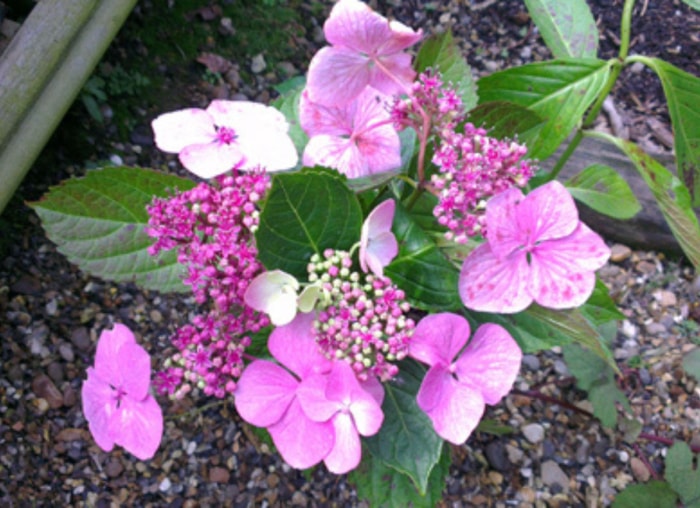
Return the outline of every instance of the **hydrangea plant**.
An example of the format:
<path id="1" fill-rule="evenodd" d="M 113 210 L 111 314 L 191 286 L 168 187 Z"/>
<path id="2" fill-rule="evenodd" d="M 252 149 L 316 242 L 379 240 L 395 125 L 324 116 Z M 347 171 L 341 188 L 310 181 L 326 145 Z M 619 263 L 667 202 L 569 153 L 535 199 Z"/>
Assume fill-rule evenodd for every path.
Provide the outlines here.
<path id="1" fill-rule="evenodd" d="M 583 74 L 594 76 L 589 88 L 573 96 L 563 121 L 536 107 L 506 106 L 521 113 L 513 128 L 504 127 L 499 101 L 474 107 L 502 85 L 497 76 L 483 80 L 479 97 L 469 69 L 447 33 L 426 40 L 422 32 L 383 17 L 359 0 L 339 0 L 323 27 L 328 44 L 311 60 L 306 81 L 281 97 L 273 106 L 215 99 L 205 110 L 192 108 L 163 114 L 151 122 L 158 148 L 176 155 L 197 181 L 140 168 L 104 168 L 54 189 L 35 206 L 50 236 L 70 259 L 90 273 L 116 281 L 133 281 L 148 289 L 193 293 L 199 312 L 170 338 L 176 352 L 164 360 L 153 381 L 155 391 L 172 399 L 197 396 L 232 399 L 242 420 L 267 431 L 282 458 L 292 467 L 304 469 L 322 463 L 334 474 L 349 473 L 361 489 L 378 473 L 414 487 L 404 492 L 362 490 L 362 495 L 378 502 L 398 494 L 418 505 L 434 504 L 446 474 L 444 444 L 462 445 L 478 427 L 487 405 L 498 404 L 515 383 L 523 353 L 572 342 L 585 346 L 611 373 L 617 369 L 598 327 L 620 315 L 595 274 L 611 254 L 601 237 L 581 222 L 569 189 L 551 178 L 537 177 L 537 159 L 551 154 L 551 138 L 563 140 L 603 87 L 612 64 L 583 57 L 560 62 L 562 78 L 577 83 Z M 107 452 L 117 443 L 142 460 L 153 456 L 162 437 L 162 413 L 149 389 L 150 359 L 126 326 L 103 332 L 83 390 L 83 408 L 96 443 Z M 409 50 L 422 42 L 415 60 Z"/>

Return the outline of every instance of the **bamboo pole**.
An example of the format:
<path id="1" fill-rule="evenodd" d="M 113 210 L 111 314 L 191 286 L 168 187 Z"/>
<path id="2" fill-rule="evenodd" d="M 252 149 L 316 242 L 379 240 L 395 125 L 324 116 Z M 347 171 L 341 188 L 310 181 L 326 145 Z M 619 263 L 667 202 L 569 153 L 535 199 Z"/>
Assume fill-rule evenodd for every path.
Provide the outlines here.
<path id="1" fill-rule="evenodd" d="M 96 4 L 60 57 L 52 73 L 46 73 L 43 86 L 36 86 L 39 90 L 30 102 L 22 105 L 24 113 L 14 124 L 5 139 L 0 139 L 0 209 L 1 213 L 42 149 L 76 97 L 135 4 L 137 0 L 89 0 L 88 4 Z M 60 24 L 65 21 L 61 12 L 68 5 L 86 4 L 86 0 L 43 0 L 35 9 L 44 4 L 52 4 L 58 9 L 53 22 Z M 0 111 L 0 125 L 5 123 L 5 111 Z M 14 56 L 21 61 L 24 54 L 20 52 Z M 18 83 L 19 87 L 31 85 Z M 30 22 L 31 15 L 24 23 Z M 32 74 L 27 79 L 35 79 Z M 38 29 L 30 26 L 28 30 Z"/>

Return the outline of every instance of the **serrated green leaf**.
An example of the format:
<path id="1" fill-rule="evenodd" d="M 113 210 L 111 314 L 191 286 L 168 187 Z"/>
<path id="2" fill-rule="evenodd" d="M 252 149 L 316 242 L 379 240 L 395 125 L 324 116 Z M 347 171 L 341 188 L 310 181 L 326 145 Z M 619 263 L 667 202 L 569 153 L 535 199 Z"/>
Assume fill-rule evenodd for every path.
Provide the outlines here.
<path id="1" fill-rule="evenodd" d="M 150 256 L 147 250 L 154 242 L 144 231 L 149 217 L 146 208 L 154 197 L 167 197 L 167 190 L 177 189 L 183 191 L 193 188 L 195 184 L 190 180 L 141 168 L 117 167 L 107 167 L 89 171 L 85 177 L 67 180 L 60 185 L 52 188 L 38 201 L 30 204 L 40 218 L 48 238 L 56 244 L 59 251 L 82 270 L 91 275 L 115 282 L 133 282 L 144 288 L 164 292 L 185 291 L 189 289 L 180 281 L 185 272 L 184 267 L 178 264 L 175 251 L 162 252 L 159 256 Z"/>
<path id="2" fill-rule="evenodd" d="M 457 290 L 458 270 L 441 253 L 434 242 L 420 227 L 414 219 L 401 204 L 397 203 L 392 229 L 399 244 L 399 254 L 384 270 L 385 274 L 400 288 L 404 291 L 409 302 L 415 307 L 425 310 L 455 310 L 463 307 Z"/>
<path id="3" fill-rule="evenodd" d="M 384 412 L 384 420 L 379 433 L 365 440 L 367 447 L 374 456 L 393 469 L 409 476 L 421 495 L 427 492 L 429 479 L 441 456 L 443 441 L 434 431 L 430 418 L 417 406 L 416 396 L 425 373 L 423 367 L 411 359 L 401 362 L 399 375 L 390 383 L 385 383 L 385 396 L 382 408 Z"/>
<path id="4" fill-rule="evenodd" d="M 528 147 L 528 155 L 533 158 L 544 159 L 551 155 L 566 138 L 575 126 L 580 123 L 585 112 L 602 90 L 607 80 L 612 63 L 595 59 L 575 59 L 569 58 L 530 64 L 501 71 L 482 78 L 478 81 L 479 95 L 479 105 L 495 101 L 505 101 L 529 108 L 544 120 L 544 124 Z"/>
<path id="5" fill-rule="evenodd" d="M 622 407 L 631 412 L 628 400 L 626 396 L 617 386 L 613 380 L 608 380 L 604 382 L 595 383 L 588 392 L 589 399 L 594 409 L 593 414 L 601 423 L 605 427 L 611 429 L 616 428 L 618 413 L 617 404 L 619 403 Z"/>
<path id="6" fill-rule="evenodd" d="M 624 220 L 632 218 L 641 210 L 641 206 L 625 179 L 613 169 L 602 164 L 593 164 L 565 182 L 566 187 L 575 199 L 588 206 L 599 213 L 615 218 Z"/>
<path id="7" fill-rule="evenodd" d="M 299 103 L 301 95 L 305 85 L 305 78 L 301 77 L 295 77 L 279 85 L 281 95 L 270 104 L 283 113 L 289 124 L 289 135 L 292 140 L 301 160 L 301 157 L 308 142 L 308 137 L 301 127 L 299 121 Z"/>
<path id="8" fill-rule="evenodd" d="M 683 367 L 687 374 L 693 376 L 695 379 L 700 381 L 700 348 L 696 348 L 684 355 L 682 362 Z"/>
<path id="9" fill-rule="evenodd" d="M 673 489 L 680 497 L 686 508 L 700 508 L 700 469 L 695 469 L 693 465 L 693 455 L 688 445 L 678 440 L 668 451 L 666 455 L 665 466 L 665 479 Z"/>
<path id="10" fill-rule="evenodd" d="M 599 327 L 612 321 L 618 321 L 626 318 L 619 310 L 617 306 L 610 296 L 609 291 L 603 282 L 597 278 L 594 291 L 584 305 L 580 307 L 581 313 L 594 325 Z"/>
<path id="11" fill-rule="evenodd" d="M 544 125 L 544 121 L 535 113 L 526 107 L 503 101 L 495 101 L 480 105 L 470 111 L 468 121 L 476 126 L 486 128 L 490 136 L 500 139 L 512 139 L 517 138 L 522 143 L 529 145 L 534 141 L 540 128 Z"/>
<path id="12" fill-rule="evenodd" d="M 639 172 L 654 196 L 670 228 L 686 256 L 694 266 L 696 270 L 700 270 L 700 225 L 692 207 L 689 191 L 685 185 L 667 169 L 644 152 L 635 144 L 602 132 L 591 132 L 587 135 L 605 140 L 616 146 L 628 156 Z"/>
<path id="13" fill-rule="evenodd" d="M 683 2 L 692 8 L 696 10 L 700 10 L 700 0 L 682 0 Z"/>
<path id="14" fill-rule="evenodd" d="M 365 455 L 359 467 L 352 471 L 349 476 L 349 481 L 356 486 L 358 498 L 367 501 L 370 506 L 397 508 L 403 508 L 409 506 L 417 508 L 432 508 L 441 500 L 446 478 L 449 473 L 450 461 L 449 452 L 445 448 L 439 461 L 430 473 L 428 484 L 428 489 L 425 495 L 420 494 L 408 476 L 387 466 L 379 459 L 369 454 Z"/>
<path id="15" fill-rule="evenodd" d="M 698 105 L 700 101 L 700 79 L 682 70 L 663 60 L 657 58 L 635 57 L 637 61 L 644 63 L 654 70 L 659 77 L 666 97 L 674 135 L 674 146 L 677 159 L 677 166 L 679 177 L 691 193 L 693 206 L 700 206 L 700 109 Z"/>
<path id="16" fill-rule="evenodd" d="M 419 73 L 429 68 L 440 71 L 444 82 L 452 83 L 461 99 L 464 107 L 467 111 L 473 108 L 477 102 L 477 90 L 471 70 L 454 39 L 450 30 L 447 30 L 441 34 L 434 35 L 423 42 L 417 55 L 415 65 Z"/>
<path id="17" fill-rule="evenodd" d="M 676 502 L 677 496 L 668 483 L 656 480 L 643 484 L 631 485 L 617 495 L 612 504 L 612 508 L 676 508 L 677 504 Z"/>
<path id="18" fill-rule="evenodd" d="M 585 0 L 568 0 L 564 3 L 560 0 L 525 0 L 526 6 L 543 39 L 555 58 L 578 57 L 596 58 L 598 43 L 598 33 L 595 20 Z"/>
<path id="19" fill-rule="evenodd" d="M 260 215 L 260 225 L 255 234 L 260 260 L 268 270 L 279 269 L 305 280 L 307 273 L 307 265 L 312 254 L 322 254 L 324 249 L 348 250 L 359 240 L 363 217 L 361 208 L 356 196 L 347 186 L 345 177 L 333 171 L 321 168 L 305 168 L 297 173 L 278 173 L 273 176 L 271 188 Z"/>

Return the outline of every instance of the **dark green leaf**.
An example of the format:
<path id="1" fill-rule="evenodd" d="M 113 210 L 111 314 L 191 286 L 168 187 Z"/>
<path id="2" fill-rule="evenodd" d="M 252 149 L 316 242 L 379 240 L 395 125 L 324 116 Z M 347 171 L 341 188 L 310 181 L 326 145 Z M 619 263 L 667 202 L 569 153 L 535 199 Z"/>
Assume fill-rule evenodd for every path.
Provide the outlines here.
<path id="1" fill-rule="evenodd" d="M 455 310 L 463 307 L 457 291 L 458 269 L 450 263 L 439 250 L 433 240 L 424 232 L 413 218 L 401 205 L 397 203 L 393 226 L 393 231 L 399 244 L 399 254 L 384 270 L 386 275 L 405 292 L 408 300 L 413 306 L 426 310 Z"/>
<path id="2" fill-rule="evenodd" d="M 598 279 L 596 285 L 592 294 L 586 302 L 580 309 L 581 313 L 592 323 L 596 326 L 599 326 L 612 321 L 619 321 L 626 317 L 618 310 L 617 306 L 610 296 L 609 291 L 603 282 Z"/>
<path id="3" fill-rule="evenodd" d="M 674 135 L 674 146 L 677 159 L 677 166 L 680 178 L 691 193 L 693 206 L 700 206 L 700 109 L 698 105 L 700 101 L 700 79 L 682 70 L 663 60 L 656 58 L 637 57 L 638 60 L 652 68 L 660 78 L 666 97 Z"/>
<path id="4" fill-rule="evenodd" d="M 470 68 L 454 39 L 450 30 L 446 30 L 444 33 L 434 35 L 423 42 L 417 56 L 415 65 L 419 73 L 429 68 L 440 71 L 444 82 L 451 82 L 462 100 L 464 108 L 468 111 L 477 104 L 477 89 Z"/>
<path id="5" fill-rule="evenodd" d="M 676 502 L 677 496 L 668 483 L 656 480 L 653 480 L 645 484 L 632 485 L 628 487 L 618 495 L 616 497 L 612 504 L 612 508 L 676 508 Z"/>
<path id="6" fill-rule="evenodd" d="M 602 164 L 593 164 L 564 183 L 574 198 L 598 212 L 611 217 L 625 220 L 633 217 L 641 210 L 641 206 L 624 178 L 613 169 Z"/>
<path id="7" fill-rule="evenodd" d="M 552 52 L 555 58 L 578 57 L 595 58 L 597 54 L 598 38 L 598 33 L 595 20 L 585 0 L 568 0 L 564 3 L 560 0 L 525 0 L 525 3 L 547 46 Z"/>
<path id="8" fill-rule="evenodd" d="M 479 104 L 497 101 L 507 101 L 529 108 L 546 122 L 528 148 L 530 157 L 543 159 L 551 155 L 581 120 L 585 112 L 601 92 L 609 74 L 612 63 L 594 59 L 562 59 L 530 64 L 501 71 L 482 78 L 478 81 L 479 93 Z"/>
<path id="9" fill-rule="evenodd" d="M 40 200 L 30 204 L 40 218 L 47 235 L 57 246 L 59 251 L 86 273 L 116 282 L 134 282 L 144 288 L 163 292 L 188 291 L 180 278 L 186 274 L 184 268 L 178 264 L 175 251 L 164 252 L 157 256 L 150 256 L 147 250 L 154 242 L 144 231 L 149 217 L 146 208 L 155 196 L 164 197 L 168 195 L 167 190 L 187 190 L 195 186 L 193 181 L 147 169 L 122 167 L 106 167 L 102 169 L 89 171 L 84 178 L 66 180 L 61 185 L 54 187 Z"/>
<path id="10" fill-rule="evenodd" d="M 348 250 L 359 240 L 363 217 L 360 205 L 354 193 L 348 188 L 345 177 L 333 171 L 320 168 L 305 168 L 297 173 L 278 173 L 273 176 L 271 189 L 260 214 L 260 225 L 255 235 L 261 261 L 268 270 L 279 269 L 305 280 L 307 274 L 307 265 L 312 254 L 322 254 L 324 249 Z"/>
<path id="11" fill-rule="evenodd" d="M 513 103 L 501 101 L 495 101 L 480 105 L 470 111 L 468 121 L 479 127 L 487 129 L 490 136 L 500 139 L 513 139 L 517 137 L 519 141 L 528 145 L 534 141 L 540 128 L 545 124 L 538 115 L 528 108 Z"/>
<path id="12" fill-rule="evenodd" d="M 417 406 L 416 396 L 425 373 L 424 368 L 412 360 L 406 360 L 400 364 L 400 373 L 392 382 L 384 384 L 386 392 L 382 408 L 384 412 L 384 421 L 379 433 L 364 440 L 372 455 L 393 469 L 409 476 L 421 494 L 426 494 L 430 475 L 440 460 L 443 441 L 434 431 L 432 423 L 426 414 Z"/>
<path id="13" fill-rule="evenodd" d="M 685 3 L 692 8 L 696 10 L 700 10 L 700 0 L 681 0 Z"/>
<path id="14" fill-rule="evenodd" d="M 431 472 L 428 482 L 428 489 L 425 495 L 421 495 L 411 481 L 410 477 L 387 466 L 379 459 L 369 454 L 365 455 L 359 467 L 352 471 L 349 476 L 349 481 L 356 486 L 358 498 L 366 501 L 371 506 L 397 508 L 403 508 L 409 506 L 417 508 L 423 507 L 428 508 L 435 506 L 442 498 L 442 493 L 449 470 L 450 462 L 449 452 L 446 447 L 439 461 Z"/>
<path id="15" fill-rule="evenodd" d="M 692 207 L 689 191 L 685 185 L 667 169 L 644 152 L 635 144 L 601 132 L 590 132 L 589 136 L 601 138 L 615 145 L 629 157 L 649 187 L 657 202 L 659 207 L 676 239 L 687 257 L 694 266 L 696 270 L 700 270 L 700 225 Z"/>
<path id="16" fill-rule="evenodd" d="M 693 463 L 693 455 L 688 445 L 682 441 L 678 441 L 667 451 L 665 465 L 665 479 L 680 497 L 686 508 L 700 508 L 700 469 L 695 469 Z"/>
<path id="17" fill-rule="evenodd" d="M 683 367 L 687 374 L 693 376 L 696 380 L 700 381 L 700 348 L 696 348 L 684 355 L 682 362 Z"/>
<path id="18" fill-rule="evenodd" d="M 504 425 L 498 421 L 493 419 L 482 419 L 475 430 L 477 432 L 482 432 L 494 435 L 501 436 L 510 434 L 514 432 L 514 430 L 511 426 Z"/>

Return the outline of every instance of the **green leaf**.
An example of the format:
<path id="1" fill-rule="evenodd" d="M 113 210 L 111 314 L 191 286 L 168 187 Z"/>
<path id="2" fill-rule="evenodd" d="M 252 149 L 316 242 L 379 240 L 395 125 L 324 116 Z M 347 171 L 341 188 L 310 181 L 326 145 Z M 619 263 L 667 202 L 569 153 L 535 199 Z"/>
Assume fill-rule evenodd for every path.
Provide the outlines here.
<path id="1" fill-rule="evenodd" d="M 260 215 L 260 225 L 255 235 L 261 261 L 268 270 L 280 269 L 305 281 L 307 274 L 307 265 L 312 254 L 322 254 L 324 249 L 349 250 L 353 244 L 359 242 L 363 217 L 361 208 L 356 196 L 347 186 L 345 177 L 333 171 L 321 168 L 306 168 L 296 173 L 278 173 L 273 176 L 271 188 Z"/>
<path id="2" fill-rule="evenodd" d="M 560 0 L 525 0 L 526 6 L 543 39 L 555 58 L 578 57 L 596 58 L 598 43 L 598 33 L 595 20 L 585 0 L 568 0 L 564 3 Z"/>
<path id="3" fill-rule="evenodd" d="M 414 360 L 407 360 L 401 363 L 399 375 L 390 383 L 383 384 L 386 391 L 382 408 L 384 412 L 384 421 L 379 433 L 365 440 L 367 447 L 374 456 L 393 469 L 409 476 L 421 494 L 426 494 L 430 476 L 440 459 L 444 441 L 434 432 L 432 423 L 426 414 L 417 406 L 416 395 L 426 371 Z"/>
<path id="4" fill-rule="evenodd" d="M 631 485 L 617 495 L 612 504 L 612 508 L 676 508 L 676 503 L 677 495 L 666 482 L 655 480 L 643 484 Z"/>
<path id="5" fill-rule="evenodd" d="M 458 292 L 458 270 L 442 254 L 433 240 L 423 231 L 411 215 L 405 210 L 401 204 L 397 203 L 393 226 L 393 231 L 399 244 L 399 254 L 384 270 L 385 274 L 400 288 L 406 293 L 407 300 L 415 307 L 425 310 L 457 310 L 463 307 Z"/>
<path id="6" fill-rule="evenodd" d="M 592 323 L 596 326 L 603 325 L 612 321 L 619 321 L 626 317 L 619 311 L 617 306 L 610 296 L 609 291 L 603 282 L 597 279 L 595 288 L 592 294 L 582 307 L 578 310 Z"/>
<path id="7" fill-rule="evenodd" d="M 622 176 L 613 169 L 602 164 L 593 164 L 564 183 L 574 198 L 600 213 L 614 218 L 626 220 L 632 218 L 641 210 L 641 206 L 630 187 Z"/>
<path id="8" fill-rule="evenodd" d="M 691 193 L 693 206 L 700 206 L 700 109 L 698 105 L 700 101 L 700 79 L 680 69 L 665 61 L 656 58 L 636 57 L 641 62 L 647 65 L 655 71 L 660 78 L 667 101 L 674 135 L 674 146 L 677 159 L 677 165 L 679 176 Z"/>
<path id="9" fill-rule="evenodd" d="M 700 380 L 700 348 L 695 348 L 684 356 L 682 362 L 683 367 L 687 374 L 693 376 L 696 380 Z"/>
<path id="10" fill-rule="evenodd" d="M 479 104 L 497 101 L 506 101 L 528 108 L 544 120 L 544 124 L 529 146 L 528 156 L 533 158 L 544 159 L 552 154 L 567 137 L 574 127 L 581 122 L 584 113 L 601 92 L 607 80 L 612 63 L 594 59 L 574 59 L 570 58 L 530 64 L 501 71 L 482 78 L 478 81 L 479 93 Z"/>
<path id="11" fill-rule="evenodd" d="M 490 136 L 500 139 L 513 139 L 517 137 L 519 141 L 529 145 L 535 138 L 539 130 L 544 124 L 543 120 L 535 113 L 526 107 L 503 101 L 495 101 L 480 105 L 470 111 L 468 121 L 478 127 L 482 127 L 488 130 Z"/>
<path id="12" fill-rule="evenodd" d="M 356 486 L 358 498 L 366 501 L 370 506 L 400 508 L 411 506 L 417 508 L 433 508 L 441 499 L 451 461 L 446 447 L 439 461 L 430 473 L 427 492 L 422 496 L 411 481 L 410 477 L 387 466 L 379 459 L 369 454 L 363 457 L 361 464 L 349 474 L 349 481 Z"/>
<path id="13" fill-rule="evenodd" d="M 673 234 L 687 257 L 694 266 L 696 270 L 700 270 L 700 225 L 691 204 L 690 194 L 686 186 L 666 168 L 641 150 L 637 145 L 602 132 L 591 132 L 586 135 L 606 140 L 616 146 L 630 158 L 653 194 Z"/>
<path id="14" fill-rule="evenodd" d="M 419 50 L 415 64 L 418 72 L 422 72 L 429 68 L 439 71 L 442 75 L 443 81 L 452 83 L 462 100 L 465 110 L 471 110 L 477 103 L 477 91 L 471 70 L 465 59 L 461 50 L 455 42 L 450 29 L 440 34 L 434 35 L 424 41 Z"/>
<path id="15" fill-rule="evenodd" d="M 299 155 L 300 159 L 308 142 L 308 137 L 301 127 L 299 121 L 299 101 L 305 85 L 305 79 L 302 77 L 296 77 L 278 85 L 284 92 L 280 91 L 282 95 L 272 102 L 271 105 L 283 113 L 289 124 L 289 135 L 292 140 Z"/>
<path id="16" fill-rule="evenodd" d="M 700 469 L 694 469 L 693 464 L 693 455 L 687 444 L 678 440 L 668 451 L 666 455 L 665 468 L 665 479 L 680 497 L 686 508 L 700 508 Z"/>
<path id="17" fill-rule="evenodd" d="M 700 10 L 700 0 L 682 0 L 683 2 L 692 8 L 696 10 Z"/>
<path id="18" fill-rule="evenodd" d="M 503 424 L 496 420 L 492 419 L 482 419 L 479 423 L 475 430 L 477 432 L 482 432 L 494 435 L 500 436 L 512 434 L 515 430 L 511 427 Z"/>
<path id="19" fill-rule="evenodd" d="M 168 190 L 176 189 L 183 191 L 191 189 L 195 184 L 190 180 L 141 168 L 117 167 L 107 167 L 89 171 L 85 177 L 67 180 L 53 188 L 38 201 L 30 204 L 39 217 L 49 239 L 55 243 L 59 251 L 86 273 L 114 282 L 133 282 L 146 289 L 168 292 L 190 290 L 180 280 L 185 274 L 184 267 L 178 264 L 175 251 L 162 252 L 159 256 L 150 256 L 147 251 L 154 241 L 144 231 L 149 217 L 146 208 L 154 197 L 168 197 Z"/>

